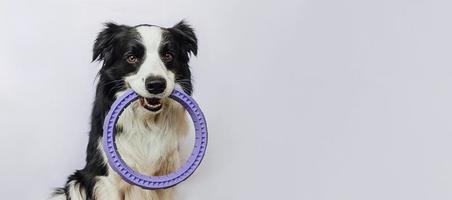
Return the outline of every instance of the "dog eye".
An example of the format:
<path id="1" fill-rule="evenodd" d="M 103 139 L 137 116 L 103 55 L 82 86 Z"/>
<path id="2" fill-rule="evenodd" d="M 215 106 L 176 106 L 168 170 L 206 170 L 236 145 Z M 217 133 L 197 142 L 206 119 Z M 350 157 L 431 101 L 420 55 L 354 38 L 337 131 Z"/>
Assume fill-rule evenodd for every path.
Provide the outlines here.
<path id="1" fill-rule="evenodd" d="M 133 55 L 129 55 L 126 60 L 129 64 L 134 64 L 138 62 L 138 58 Z"/>
<path id="2" fill-rule="evenodd" d="M 173 59 L 173 55 L 170 53 L 166 53 L 162 56 L 162 60 L 166 63 L 171 62 Z"/>

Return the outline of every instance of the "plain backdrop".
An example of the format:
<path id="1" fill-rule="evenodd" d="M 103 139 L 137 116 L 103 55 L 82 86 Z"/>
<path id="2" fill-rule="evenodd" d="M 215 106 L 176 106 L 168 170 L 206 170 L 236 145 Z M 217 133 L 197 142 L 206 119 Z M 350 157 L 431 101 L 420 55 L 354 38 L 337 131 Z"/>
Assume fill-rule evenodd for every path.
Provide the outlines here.
<path id="1" fill-rule="evenodd" d="M 103 23 L 109 21 L 132 25 L 143 23 L 170 26 L 185 18 L 195 27 L 199 40 L 199 56 L 191 61 L 195 88 L 194 96 L 206 114 L 210 133 L 208 150 L 203 163 L 191 178 L 181 184 L 178 190 L 178 200 L 279 199 L 340 200 L 441 200 L 452 199 L 452 24 L 452 2 L 448 0 L 303 0 L 296 1 L 238 0 L 219 1 L 205 0 L 168 1 L 108 0 L 85 0 L 71 1 L 49 0 L 30 1 L 18 0 L 0 0 L 0 199 L 34 200 L 47 198 L 53 187 L 62 186 L 69 174 L 83 167 L 89 128 L 89 118 L 99 63 L 90 63 L 92 44 Z"/>

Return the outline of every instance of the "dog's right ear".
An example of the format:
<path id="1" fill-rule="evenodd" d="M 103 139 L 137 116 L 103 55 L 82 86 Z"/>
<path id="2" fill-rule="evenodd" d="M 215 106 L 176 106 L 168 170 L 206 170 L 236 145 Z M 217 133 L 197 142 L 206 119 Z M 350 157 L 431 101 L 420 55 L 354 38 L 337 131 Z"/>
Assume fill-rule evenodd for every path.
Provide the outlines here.
<path id="1" fill-rule="evenodd" d="M 113 51 L 113 45 L 115 41 L 116 35 L 121 32 L 124 28 L 124 26 L 118 25 L 114 23 L 110 22 L 109 23 L 105 23 L 105 27 L 98 35 L 95 41 L 95 43 L 93 47 L 93 52 L 92 61 L 104 61 L 104 65 L 108 64 L 107 62 L 112 59 Z"/>

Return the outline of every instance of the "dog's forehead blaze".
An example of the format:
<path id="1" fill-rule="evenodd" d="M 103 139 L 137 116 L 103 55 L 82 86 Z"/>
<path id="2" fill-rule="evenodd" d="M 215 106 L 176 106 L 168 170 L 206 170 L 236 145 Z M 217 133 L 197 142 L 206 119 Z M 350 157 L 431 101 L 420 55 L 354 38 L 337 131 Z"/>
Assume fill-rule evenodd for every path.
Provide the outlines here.
<path id="1" fill-rule="evenodd" d="M 136 28 L 136 29 L 140 37 L 140 39 L 145 48 L 146 48 L 147 54 L 154 52 L 158 52 L 160 46 L 162 42 L 163 35 L 163 31 L 161 27 L 155 26 L 140 26 Z"/>

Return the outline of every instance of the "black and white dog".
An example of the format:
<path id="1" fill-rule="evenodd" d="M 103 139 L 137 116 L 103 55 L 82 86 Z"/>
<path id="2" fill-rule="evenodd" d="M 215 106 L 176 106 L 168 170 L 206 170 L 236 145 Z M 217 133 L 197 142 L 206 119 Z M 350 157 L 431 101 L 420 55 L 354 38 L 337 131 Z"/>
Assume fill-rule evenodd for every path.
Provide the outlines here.
<path id="1" fill-rule="evenodd" d="M 127 107 L 121 115 L 116 127 L 117 133 L 116 142 L 118 150 L 124 160 L 131 168 L 145 175 L 163 175 L 176 170 L 179 166 L 179 144 L 189 129 L 184 108 L 174 101 L 167 98 L 170 94 L 174 87 L 180 87 L 188 94 L 192 93 L 191 73 L 188 65 L 190 54 L 197 55 L 197 39 L 192 28 L 183 21 L 168 29 L 152 25 L 127 26 L 107 23 L 105 29 L 99 33 L 93 48 L 93 61 L 98 60 L 102 62 L 91 119 L 91 128 L 87 148 L 86 166 L 69 177 L 65 186 L 55 191 L 50 199 L 57 200 L 110 200 L 173 199 L 173 189 L 145 190 L 125 182 L 109 167 L 102 145 L 102 127 L 105 116 L 114 100 L 129 87 L 142 97 Z"/>

